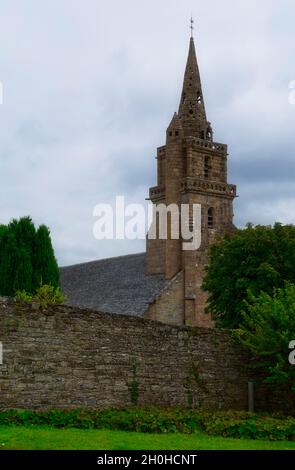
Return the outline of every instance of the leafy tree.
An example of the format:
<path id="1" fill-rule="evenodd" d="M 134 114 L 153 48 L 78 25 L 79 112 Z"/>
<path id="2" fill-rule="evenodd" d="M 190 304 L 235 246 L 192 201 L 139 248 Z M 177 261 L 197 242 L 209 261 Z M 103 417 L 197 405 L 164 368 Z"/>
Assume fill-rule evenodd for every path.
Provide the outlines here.
<path id="1" fill-rule="evenodd" d="M 237 328 L 243 319 L 241 313 L 244 308 L 244 302 L 247 298 L 249 292 L 256 296 L 262 291 L 271 295 L 274 288 L 283 287 L 286 280 L 295 284 L 295 226 L 276 224 L 273 226 L 256 226 L 248 225 L 246 229 L 237 230 L 234 234 L 226 236 L 211 247 L 208 267 L 205 276 L 203 286 L 209 293 L 208 309 L 212 312 L 219 326 L 227 328 Z"/>
<path id="2" fill-rule="evenodd" d="M 273 296 L 266 293 L 262 293 L 256 297 L 251 297 L 250 301 L 244 303 L 243 322 L 240 327 L 234 334 L 258 359 L 256 366 L 263 369 L 266 373 L 266 382 L 274 386 L 284 386 L 295 394 L 295 367 L 290 364 L 289 360 L 289 356 L 291 352 L 289 348 L 290 343 L 295 340 L 295 284 L 287 284 L 285 288 L 275 289 Z"/>
<path id="3" fill-rule="evenodd" d="M 36 238 L 36 249 L 35 253 L 34 274 L 34 285 L 36 290 L 42 284 L 46 284 L 51 285 L 54 287 L 59 287 L 60 284 L 59 271 L 58 265 L 55 257 L 54 252 L 51 241 L 49 229 L 45 225 L 41 225 L 37 231 Z"/>

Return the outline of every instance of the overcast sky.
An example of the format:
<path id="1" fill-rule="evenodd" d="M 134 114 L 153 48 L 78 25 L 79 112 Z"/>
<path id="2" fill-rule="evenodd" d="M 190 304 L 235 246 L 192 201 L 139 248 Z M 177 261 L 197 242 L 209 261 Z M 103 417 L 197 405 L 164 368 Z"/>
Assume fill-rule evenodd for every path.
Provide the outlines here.
<path id="1" fill-rule="evenodd" d="M 256 223 L 295 222 L 295 106 L 288 103 L 289 83 L 295 79 L 295 0 L 209 0 L 205 2 L 188 0 L 45 0 L 2 0 L 0 8 L 1 21 L 0 36 L 0 78 L 4 88 L 4 102 L 0 109 L 0 222 L 7 223 L 13 217 L 31 215 L 36 224 L 44 223 L 50 227 L 59 264 L 64 265 L 144 250 L 144 241 L 99 242 L 92 237 L 93 207 L 98 203 L 113 201 L 116 195 L 125 195 L 128 202 L 143 202 L 148 193 L 148 187 L 156 185 L 155 147 L 165 144 L 165 131 L 179 102 L 189 42 L 189 20 L 192 11 L 196 22 L 195 39 L 208 116 L 215 130 L 215 140 L 229 145 L 229 182 L 238 185 L 239 198 L 235 204 L 235 224 L 241 226 L 250 221 Z"/>

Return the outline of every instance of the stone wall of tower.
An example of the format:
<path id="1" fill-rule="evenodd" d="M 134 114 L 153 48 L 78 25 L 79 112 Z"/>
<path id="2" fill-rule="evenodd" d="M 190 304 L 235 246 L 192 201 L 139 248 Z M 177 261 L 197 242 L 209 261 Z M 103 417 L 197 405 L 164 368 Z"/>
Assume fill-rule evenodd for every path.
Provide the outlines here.
<path id="1" fill-rule="evenodd" d="M 236 189 L 233 185 L 227 185 L 227 146 L 196 139 L 186 138 L 187 156 L 187 168 L 186 177 L 182 187 L 183 199 L 192 206 L 196 204 L 201 205 L 202 221 L 202 237 L 200 249 L 195 252 L 189 252 L 183 253 L 185 304 L 185 310 L 186 324 L 194 326 L 211 327 L 213 323 L 210 315 L 206 314 L 207 294 L 203 291 L 202 286 L 205 268 L 208 262 L 208 256 L 209 248 L 218 235 L 223 235 L 233 230 L 233 211 L 232 204 Z M 211 217 L 209 221 L 209 210 Z"/>
<path id="2" fill-rule="evenodd" d="M 167 288 L 157 296 L 153 303 L 150 305 L 145 314 L 145 318 L 167 324 L 181 326 L 185 326 L 185 321 L 184 314 L 185 310 L 184 301 L 184 272 L 180 271 L 170 282 Z"/>
<path id="3" fill-rule="evenodd" d="M 165 274 L 166 268 L 166 241 L 159 239 L 158 224 L 157 218 L 154 218 L 150 231 L 156 230 L 157 239 L 153 239 L 147 236 L 146 245 L 146 275 Z M 166 204 L 165 192 L 166 172 L 166 146 L 162 146 L 157 149 L 157 155 L 156 159 L 157 163 L 157 187 L 150 190 L 150 197 L 156 207 L 159 204 Z"/>
<path id="4" fill-rule="evenodd" d="M 181 237 L 175 241 L 171 236 L 171 221 L 168 215 L 168 240 L 147 240 L 147 274 L 163 273 L 167 279 L 172 279 L 180 272 L 183 280 L 182 303 L 178 301 L 180 293 L 179 285 L 171 284 L 169 294 L 165 297 L 159 297 L 151 309 L 152 318 L 166 322 L 174 316 L 167 314 L 167 306 L 173 309 L 171 301 L 174 297 L 178 309 L 183 305 L 183 314 L 176 318 L 183 318 L 185 325 L 212 327 L 211 316 L 206 313 L 207 294 L 202 290 L 204 271 L 208 261 L 209 248 L 217 236 L 233 231 L 233 201 L 236 195 L 236 186 L 227 184 L 227 146 L 213 141 L 213 133 L 211 125 L 207 120 L 198 65 L 196 57 L 194 42 L 191 37 L 188 59 L 185 72 L 183 89 L 178 114 L 176 112 L 167 130 L 166 145 L 158 149 L 157 158 L 158 169 L 157 174 L 157 186 L 150 189 L 150 198 L 154 205 L 165 204 L 167 208 L 172 204 L 176 204 L 180 210 L 181 204 L 189 204 L 191 214 L 194 204 L 201 205 L 202 218 L 201 232 L 202 236 L 201 247 L 193 251 L 183 251 Z M 186 222 L 191 228 L 191 215 L 190 220 Z M 155 217 L 154 224 L 158 223 Z"/>
<path id="5" fill-rule="evenodd" d="M 174 204 L 180 207 L 181 201 L 181 182 L 184 175 L 185 167 L 185 161 L 183 153 L 183 132 L 177 115 L 175 115 L 167 131 L 166 148 L 166 159 L 165 182 L 166 206 L 168 207 L 173 204 Z M 167 223 L 167 233 L 168 237 L 166 241 L 166 264 L 165 275 L 167 279 L 171 279 L 181 270 L 182 266 L 181 239 L 172 239 L 171 223 L 172 219 L 168 212 Z M 177 222 L 179 226 L 179 220 Z"/>
<path id="6" fill-rule="evenodd" d="M 147 240 L 146 249 L 146 274 L 149 275 L 165 274 L 166 258 L 166 245 L 165 240 L 155 239 L 157 240 Z"/>
<path id="7" fill-rule="evenodd" d="M 188 148 L 187 151 L 187 169 L 186 176 L 191 177 L 198 178 L 212 182 L 227 182 L 227 146 L 223 145 L 223 151 L 221 152 L 212 151 L 212 144 L 206 148 L 201 147 L 199 148 L 193 142 L 202 142 L 199 140 L 194 141 L 189 138 L 186 144 Z"/>

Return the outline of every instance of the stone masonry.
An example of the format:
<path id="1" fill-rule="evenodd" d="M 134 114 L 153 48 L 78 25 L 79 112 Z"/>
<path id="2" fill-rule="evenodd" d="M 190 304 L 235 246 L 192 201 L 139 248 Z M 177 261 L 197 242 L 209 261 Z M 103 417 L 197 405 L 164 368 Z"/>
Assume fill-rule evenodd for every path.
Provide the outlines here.
<path id="1" fill-rule="evenodd" d="M 0 306 L 0 338 L 4 351 L 3 363 L 0 367 L 0 408 L 30 408 L 34 409 L 86 407 L 125 407 L 134 404 L 134 390 L 138 390 L 138 405 L 189 406 L 219 409 L 247 409 L 247 382 L 252 377 L 246 366 L 252 361 L 246 352 L 236 345 L 225 332 L 213 329 L 176 327 L 134 317 L 99 313 L 95 311 L 59 306 L 43 311 L 35 310 L 30 306 L 21 306 L 14 303 L 1 301 Z M 265 395 L 259 392 L 257 406 L 266 408 Z"/>
<path id="2" fill-rule="evenodd" d="M 155 206 L 175 204 L 179 207 L 183 204 L 189 204 L 190 209 L 194 204 L 200 204 L 202 208 L 202 244 L 200 249 L 196 251 L 182 251 L 182 240 L 173 240 L 169 234 L 169 228 L 171 223 L 168 217 L 168 240 L 162 240 L 158 238 L 154 240 L 147 239 L 146 273 L 150 275 L 165 275 L 166 279 L 172 280 L 181 270 L 183 274 L 183 310 L 179 314 L 176 324 L 194 325 L 204 327 L 214 326 L 210 316 L 205 313 L 207 297 L 202 288 L 204 269 L 208 261 L 208 252 L 210 244 L 215 240 L 216 236 L 234 231 L 233 218 L 233 201 L 236 196 L 236 186 L 227 183 L 227 145 L 214 142 L 212 126 L 207 120 L 200 76 L 195 49 L 194 39 L 191 38 L 180 103 L 178 112 L 174 116 L 167 130 L 166 139 L 166 144 L 157 150 L 157 186 L 150 189 L 150 199 Z M 166 310 L 161 316 L 159 304 L 157 317 L 159 321 L 166 321 L 167 315 Z M 178 298 L 179 289 L 177 285 L 175 297 Z M 155 219 L 153 223 L 157 226 L 159 221 Z"/>

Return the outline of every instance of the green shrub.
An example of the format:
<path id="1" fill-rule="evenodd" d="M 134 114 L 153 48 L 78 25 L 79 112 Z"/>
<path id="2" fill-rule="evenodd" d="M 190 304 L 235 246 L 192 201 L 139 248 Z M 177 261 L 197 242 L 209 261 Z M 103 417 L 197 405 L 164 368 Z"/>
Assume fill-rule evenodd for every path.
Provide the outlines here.
<path id="1" fill-rule="evenodd" d="M 37 290 L 35 295 L 31 295 L 24 291 L 20 291 L 16 292 L 16 297 L 15 295 L 16 300 L 20 302 L 31 303 L 36 303 L 41 309 L 45 309 L 52 305 L 61 304 L 65 302 L 65 297 L 62 293 L 60 287 L 56 288 L 51 285 L 41 285 Z"/>
<path id="2" fill-rule="evenodd" d="M 255 439 L 280 440 L 295 440 L 295 419 L 290 417 L 282 417 L 274 415 L 257 415 L 245 412 L 229 412 L 227 413 L 214 413 L 203 416 L 203 424 L 205 432 L 212 435 L 217 435 L 225 437 Z"/>
<path id="3" fill-rule="evenodd" d="M 0 410 L 0 425 L 45 426 L 60 428 L 103 429 L 140 432 L 147 433 L 182 433 L 189 434 L 201 431 L 211 435 L 235 438 L 278 440 L 295 440 L 295 418 L 278 415 L 256 414 L 245 412 L 214 412 L 183 409 L 161 409 L 155 408 L 143 409 L 134 408 L 121 410 L 113 409 L 107 410 L 85 409 L 76 409 L 67 411 L 59 410 L 38 411 L 24 410 Z"/>
<path id="4" fill-rule="evenodd" d="M 33 295 L 29 294 L 24 290 L 20 290 L 22 291 L 17 291 L 15 295 L 15 298 L 18 302 L 23 303 L 32 303 L 33 301 Z"/>

